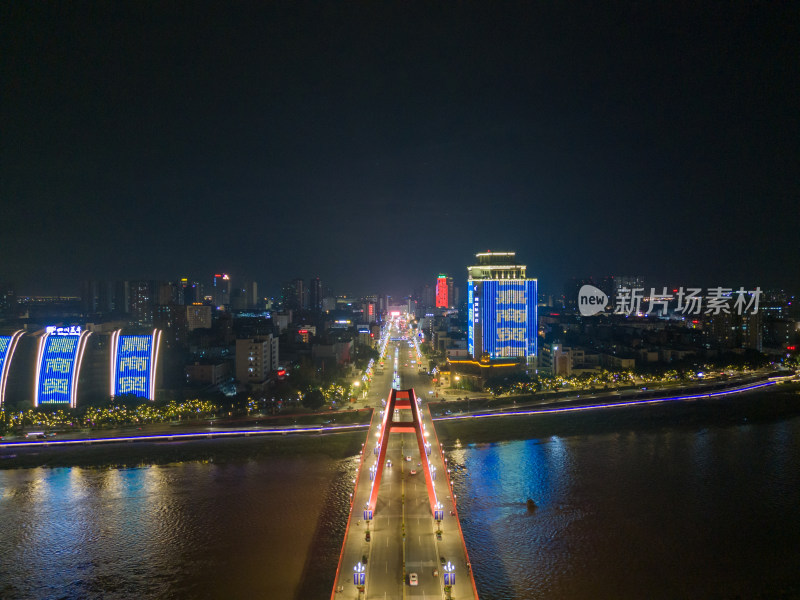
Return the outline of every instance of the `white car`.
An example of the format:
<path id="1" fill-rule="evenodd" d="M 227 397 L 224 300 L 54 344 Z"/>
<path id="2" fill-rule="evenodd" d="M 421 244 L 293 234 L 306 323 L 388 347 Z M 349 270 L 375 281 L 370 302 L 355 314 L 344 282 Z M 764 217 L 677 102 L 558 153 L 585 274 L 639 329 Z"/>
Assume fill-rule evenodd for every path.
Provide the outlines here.
<path id="1" fill-rule="evenodd" d="M 418 584 L 418 577 L 416 573 L 410 573 L 409 578 L 409 585 L 413 586 L 417 586 Z"/>

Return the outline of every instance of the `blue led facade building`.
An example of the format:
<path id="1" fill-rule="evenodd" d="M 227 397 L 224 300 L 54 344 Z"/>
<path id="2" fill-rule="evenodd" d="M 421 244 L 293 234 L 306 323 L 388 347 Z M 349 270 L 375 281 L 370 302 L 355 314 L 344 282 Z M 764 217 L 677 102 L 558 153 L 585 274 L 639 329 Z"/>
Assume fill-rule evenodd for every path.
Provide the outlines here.
<path id="1" fill-rule="evenodd" d="M 538 292 L 537 280 L 526 278 L 526 266 L 516 264 L 514 252 L 488 252 L 477 254 L 478 264 L 468 268 L 468 350 L 474 360 L 524 359 L 528 363 L 534 362 L 537 355 L 538 318 L 537 307 Z"/>
<path id="2" fill-rule="evenodd" d="M 77 389 L 83 355 L 90 333 L 74 326 L 61 328 L 48 327 L 46 332 L 39 340 L 34 396 L 35 407 L 44 404 L 66 404 L 73 408 L 76 406 Z"/>
<path id="3" fill-rule="evenodd" d="M 18 331 L 13 334 L 0 336 L 0 406 L 3 405 L 5 398 L 5 389 L 10 365 L 18 340 L 25 333 L 22 331 Z"/>
<path id="4" fill-rule="evenodd" d="M 155 329 L 152 334 L 144 335 L 121 335 L 121 330 L 114 331 L 111 338 L 110 396 L 127 395 L 132 395 L 153 400 L 155 393 L 155 380 L 161 334 L 161 330 Z"/>

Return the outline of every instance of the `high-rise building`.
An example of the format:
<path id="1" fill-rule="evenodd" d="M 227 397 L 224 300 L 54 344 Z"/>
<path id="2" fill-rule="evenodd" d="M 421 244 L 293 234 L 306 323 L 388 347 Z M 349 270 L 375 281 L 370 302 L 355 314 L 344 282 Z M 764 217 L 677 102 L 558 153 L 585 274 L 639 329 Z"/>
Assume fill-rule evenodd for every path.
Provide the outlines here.
<path id="1" fill-rule="evenodd" d="M 114 285 L 114 296 L 112 310 L 117 313 L 124 314 L 129 314 L 131 311 L 131 287 L 129 281 L 117 281 Z"/>
<path id="2" fill-rule="evenodd" d="M 645 289 L 644 278 L 640 276 L 621 275 L 623 276 L 615 276 L 607 278 L 607 279 L 611 280 L 614 294 L 619 290 L 623 288 L 630 290 L 640 288 Z M 611 297 L 611 295 L 606 287 L 598 285 L 603 291 Z"/>
<path id="3" fill-rule="evenodd" d="M 208 305 L 204 305 L 196 303 L 185 307 L 186 311 L 186 322 L 188 331 L 192 331 L 199 328 L 206 329 L 210 329 L 212 326 L 212 307 Z"/>
<path id="4" fill-rule="evenodd" d="M 260 304 L 260 300 L 258 294 L 258 287 L 257 282 L 253 281 L 249 281 L 245 283 L 245 288 L 247 298 L 248 308 L 258 308 Z"/>
<path id="5" fill-rule="evenodd" d="M 282 286 L 282 304 L 284 310 L 299 310 L 307 307 L 307 298 L 306 294 L 305 283 L 302 278 L 297 278 L 286 282 Z"/>
<path id="6" fill-rule="evenodd" d="M 114 308 L 114 284 L 104 281 L 88 280 L 81 283 L 81 309 L 84 314 L 102 313 L 105 314 L 112 312 Z"/>
<path id="7" fill-rule="evenodd" d="M 165 305 L 173 303 L 176 303 L 179 295 L 177 286 L 170 282 L 156 281 L 151 283 L 153 299 L 153 303 L 157 305 Z"/>
<path id="8" fill-rule="evenodd" d="M 16 310 L 16 295 L 14 291 L 14 285 L 7 282 L 0 282 L 0 316 L 11 316 L 15 314 Z"/>
<path id="9" fill-rule="evenodd" d="M 292 282 L 297 300 L 298 305 L 297 306 L 298 309 L 304 309 L 308 307 L 308 301 L 307 290 L 305 285 L 305 281 L 301 278 L 295 278 Z"/>
<path id="10" fill-rule="evenodd" d="M 225 273 L 218 273 L 214 275 L 212 282 L 212 301 L 215 306 L 220 307 L 229 305 L 231 301 L 232 284 L 230 276 Z"/>
<path id="11" fill-rule="evenodd" d="M 315 277 L 309 281 L 308 296 L 308 305 L 310 309 L 315 312 L 322 311 L 323 288 L 319 277 Z"/>
<path id="12" fill-rule="evenodd" d="M 439 275 L 437 279 L 436 288 L 436 299 L 435 304 L 436 308 L 448 308 L 452 305 L 453 297 L 453 278 L 445 275 Z"/>
<path id="13" fill-rule="evenodd" d="M 425 284 L 422 287 L 415 291 L 415 296 L 417 299 L 421 308 L 426 312 L 431 311 L 436 305 L 435 285 Z"/>
<path id="14" fill-rule="evenodd" d="M 180 284 L 182 291 L 182 298 L 178 304 L 189 305 L 202 302 L 204 297 L 202 284 L 198 282 L 189 280 L 188 278 L 183 278 L 180 280 Z"/>
<path id="15" fill-rule="evenodd" d="M 476 254 L 477 264 L 468 268 L 468 350 L 475 360 L 486 360 L 516 358 L 525 358 L 527 362 L 533 362 L 537 354 L 538 319 L 537 312 L 537 279 L 526 277 L 526 265 L 517 264 L 514 252 L 488 252 Z"/>
<path id="16" fill-rule="evenodd" d="M 144 327 L 153 325 L 153 299 L 151 282 L 144 280 L 130 281 L 130 308 L 131 320 L 135 325 Z"/>

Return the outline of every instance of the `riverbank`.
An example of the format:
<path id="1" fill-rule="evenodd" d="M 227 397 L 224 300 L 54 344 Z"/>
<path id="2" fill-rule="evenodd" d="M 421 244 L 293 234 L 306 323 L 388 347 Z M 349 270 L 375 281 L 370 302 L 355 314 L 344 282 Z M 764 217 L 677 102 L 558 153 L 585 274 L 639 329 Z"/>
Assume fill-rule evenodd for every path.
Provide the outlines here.
<path id="1" fill-rule="evenodd" d="M 192 461 L 226 462 L 258 460 L 270 457 L 319 454 L 334 459 L 343 459 L 359 452 L 364 439 L 364 431 L 359 429 L 338 433 L 317 433 L 226 438 L 198 439 L 163 441 L 145 441 L 92 444 L 77 444 L 65 446 L 45 445 L 22 445 L 0 448 L 0 469 L 43 467 L 68 467 L 72 466 L 124 468 Z"/>
<path id="2" fill-rule="evenodd" d="M 651 431 L 670 428 L 687 429 L 700 429 L 713 426 L 735 426 L 750 423 L 772 422 L 800 416 L 800 383 L 793 382 L 722 396 L 648 404 L 612 406 L 569 412 L 539 412 L 528 415 L 512 415 L 501 412 L 496 416 L 477 418 L 466 414 L 449 415 L 447 419 L 434 419 L 439 438 L 445 441 L 445 448 L 460 439 L 468 439 L 472 443 L 490 443 L 502 441 L 523 440 L 555 436 L 564 437 L 609 433 L 617 431 Z M 577 400 L 566 403 L 543 405 L 535 408 L 573 408 L 578 405 Z"/>
<path id="3" fill-rule="evenodd" d="M 135 430 L 77 432 L 29 444 L 0 443 L 0 469 L 42 467 L 130 467 L 188 461 L 242 461 L 297 454 L 321 454 L 337 460 L 359 452 L 364 436 L 363 429 L 334 430 L 335 426 L 368 425 L 372 409 L 330 414 L 313 414 L 279 419 L 260 420 L 216 421 L 213 425 L 184 423 L 177 427 L 153 426 Z M 465 437 L 476 442 L 501 437 L 508 440 L 556 436 L 583 435 L 620 430 L 649 430 L 667 427 L 703 428 L 713 425 L 730 425 L 788 418 L 800 415 L 800 383 L 793 382 L 721 396 L 564 412 L 540 412 L 650 399 L 652 391 L 646 391 L 624 397 L 612 395 L 535 399 L 522 399 L 501 405 L 466 400 L 431 403 L 438 435 L 445 441 Z M 78 442 L 92 438 L 158 435 L 162 438 L 84 443 L 61 443 L 66 440 Z M 539 408 L 537 414 L 525 415 L 508 413 Z M 499 416 L 481 417 L 494 409 Z M 286 426 L 285 434 L 274 432 L 282 425 Z"/>
<path id="4" fill-rule="evenodd" d="M 44 546 L 30 539 L 36 569 L 18 560 L 14 552 L 0 557 L 22 574 L 5 587 L 0 576 L 0 597 L 21 597 L 38 582 L 57 590 L 59 597 L 73 599 L 91 597 L 92 584 L 101 586 L 107 598 L 166 596 L 204 598 L 237 596 L 307 598 L 329 593 L 346 522 L 351 483 L 365 431 L 331 434 L 316 433 L 185 441 L 112 443 L 71 447 L 35 446 L 12 449 L 15 456 L 0 459 L 0 480 L 6 492 L 6 520 L 17 528 L 6 533 L 7 548 L 16 548 L 27 532 L 39 531 L 45 524 L 52 535 Z M 500 449 L 514 444 L 513 440 L 539 440 L 534 447 L 546 447 L 552 437 L 569 438 L 576 444 L 606 434 L 631 433 L 626 439 L 682 430 L 739 433 L 755 423 L 784 421 L 800 414 L 800 385 L 783 384 L 760 390 L 708 399 L 562 413 L 436 421 L 436 430 L 454 464 L 460 465 L 457 449 L 497 444 Z M 104 556 L 130 555 L 131 549 L 118 549 L 103 528 L 129 522 L 134 529 L 116 534 L 152 564 L 143 575 L 137 569 L 114 571 L 112 561 L 92 562 L 82 554 L 81 536 L 91 535 L 90 547 Z M 519 490 L 518 498 L 536 497 L 536 519 L 547 519 L 550 510 L 563 511 L 566 501 L 548 508 L 543 486 Z M 80 516 L 78 528 L 61 533 L 66 525 L 59 516 L 66 513 Z M 51 544 L 64 545 L 58 560 L 52 564 Z M 477 573 L 485 578 L 501 572 L 487 565 Z M 460 487 L 468 480 L 459 468 L 453 477 Z M 602 460 L 588 472 L 608 469 Z M 485 517 L 473 515 L 473 522 L 485 523 Z M 115 584 L 108 583 L 109 572 L 114 574 Z M 524 518 L 531 516 L 520 502 Z M 8 449 L 0 449 L 0 456 L 8 456 Z M 82 559 L 73 566 L 71 556 Z M 74 469 L 30 467 L 80 467 Z"/>

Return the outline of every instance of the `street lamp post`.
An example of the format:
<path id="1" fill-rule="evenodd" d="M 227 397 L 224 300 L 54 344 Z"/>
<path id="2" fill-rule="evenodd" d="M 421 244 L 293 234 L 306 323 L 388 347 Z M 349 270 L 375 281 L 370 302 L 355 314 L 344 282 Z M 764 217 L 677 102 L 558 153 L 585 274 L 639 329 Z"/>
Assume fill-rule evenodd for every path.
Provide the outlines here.
<path id="1" fill-rule="evenodd" d="M 357 589 L 359 594 L 359 598 L 363 597 L 365 589 L 365 566 L 359 561 L 355 567 L 354 565 L 354 584 Z"/>
<path id="2" fill-rule="evenodd" d="M 369 525 L 370 523 L 373 518 L 373 510 L 366 508 L 363 512 L 363 518 L 366 523 L 367 529 L 367 534 L 369 534 Z"/>
<path id="3" fill-rule="evenodd" d="M 452 598 L 452 588 L 455 584 L 455 568 L 450 561 L 443 567 L 444 575 L 444 585 L 448 600 Z"/>

